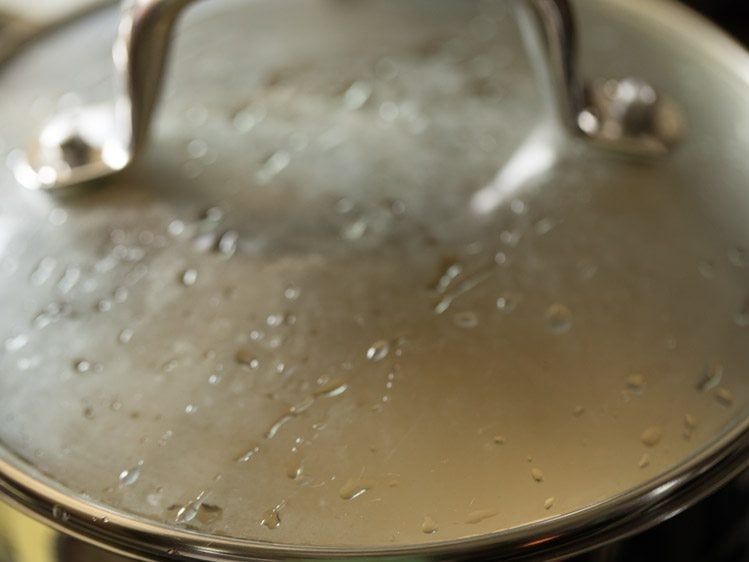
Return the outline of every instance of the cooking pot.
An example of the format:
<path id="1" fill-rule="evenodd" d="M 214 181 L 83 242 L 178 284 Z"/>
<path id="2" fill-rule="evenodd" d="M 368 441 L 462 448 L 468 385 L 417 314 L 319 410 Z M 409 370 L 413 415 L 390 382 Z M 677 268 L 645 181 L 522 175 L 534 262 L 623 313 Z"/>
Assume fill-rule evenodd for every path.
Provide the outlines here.
<path id="1" fill-rule="evenodd" d="M 749 59 L 743 50 L 700 18 L 672 3 L 639 0 L 486 2 L 474 0 L 198 2 L 179 25 L 158 114 L 154 110 L 175 21 L 189 3 L 159 0 L 101 9 L 45 33 L 20 33 L 0 73 L 2 136 L 8 167 L 0 172 L 1 289 L 0 488 L 6 501 L 64 532 L 138 559 L 227 560 L 324 559 L 560 559 L 664 521 L 746 469 L 749 456 L 749 254 L 749 192 L 744 188 Z"/>

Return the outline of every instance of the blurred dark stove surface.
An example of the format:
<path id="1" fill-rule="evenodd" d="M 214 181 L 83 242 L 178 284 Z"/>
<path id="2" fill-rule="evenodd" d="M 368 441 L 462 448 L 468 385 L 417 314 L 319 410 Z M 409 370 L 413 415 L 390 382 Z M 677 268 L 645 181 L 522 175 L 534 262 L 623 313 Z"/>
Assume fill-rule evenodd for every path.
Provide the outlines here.
<path id="1" fill-rule="evenodd" d="M 671 519 L 645 532 L 585 556 L 573 559 L 568 562 L 749 562 L 749 470 L 717 492 Z"/>

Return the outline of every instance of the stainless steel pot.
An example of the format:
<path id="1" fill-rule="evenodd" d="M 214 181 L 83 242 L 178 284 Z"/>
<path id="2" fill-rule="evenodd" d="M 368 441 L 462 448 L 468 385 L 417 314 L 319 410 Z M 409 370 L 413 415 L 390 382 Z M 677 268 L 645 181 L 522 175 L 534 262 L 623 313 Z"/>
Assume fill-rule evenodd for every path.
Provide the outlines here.
<path id="1" fill-rule="evenodd" d="M 9 502 L 67 533 L 134 557 L 202 560 L 320 558 L 553 559 L 578 553 L 660 522 L 721 485 L 748 465 L 749 272 L 744 118 L 749 60 L 743 50 L 695 16 L 668 2 L 576 2 L 582 72 L 577 73 L 571 15 L 565 2 L 517 2 L 524 38 L 506 3 L 463 1 L 306 2 L 212 2 L 196 5 L 181 24 L 163 103 L 141 158 L 174 16 L 187 3 L 141 2 L 123 12 L 102 10 L 34 39 L 4 64 L 0 112 L 10 167 L 0 173 L 4 352 L 0 358 L 0 487 Z M 118 87 L 114 102 L 109 46 L 114 40 Z M 84 187 L 69 185 L 127 167 L 125 171 Z M 104 101 L 104 111 L 79 110 Z M 36 151 L 14 150 L 30 141 Z"/>

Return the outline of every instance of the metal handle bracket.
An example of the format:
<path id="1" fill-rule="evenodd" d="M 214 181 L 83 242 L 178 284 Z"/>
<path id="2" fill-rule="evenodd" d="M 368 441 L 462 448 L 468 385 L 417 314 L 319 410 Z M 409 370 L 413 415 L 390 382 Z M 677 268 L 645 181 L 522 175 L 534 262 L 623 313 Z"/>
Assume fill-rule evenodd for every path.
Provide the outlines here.
<path id="1" fill-rule="evenodd" d="M 178 16 L 193 0 L 127 0 L 123 4 L 118 33 L 113 49 L 113 62 L 119 86 L 112 102 L 99 106 L 87 106 L 53 116 L 24 155 L 13 167 L 18 182 L 30 189 L 56 189 L 108 176 L 127 167 L 143 148 L 159 94 L 173 29 Z M 683 120 L 677 108 L 670 102 L 661 98 L 647 83 L 636 79 L 611 80 L 587 84 L 578 77 L 574 13 L 569 0 L 513 0 L 526 44 L 541 87 L 548 95 L 552 112 L 558 125 L 570 136 L 580 138 L 616 151 L 643 157 L 661 156 L 667 153 L 684 132 Z"/>

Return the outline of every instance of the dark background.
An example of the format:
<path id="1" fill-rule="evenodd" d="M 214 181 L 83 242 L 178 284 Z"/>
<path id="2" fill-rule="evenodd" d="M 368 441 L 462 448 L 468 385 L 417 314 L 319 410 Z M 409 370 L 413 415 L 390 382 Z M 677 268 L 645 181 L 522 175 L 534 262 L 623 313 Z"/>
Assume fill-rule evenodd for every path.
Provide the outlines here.
<path id="1" fill-rule="evenodd" d="M 699 11 L 744 42 L 745 44 L 749 44 L 749 0 L 684 0 L 684 3 Z"/>

